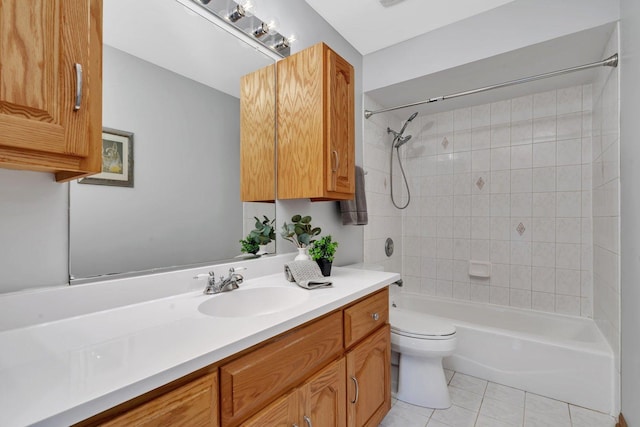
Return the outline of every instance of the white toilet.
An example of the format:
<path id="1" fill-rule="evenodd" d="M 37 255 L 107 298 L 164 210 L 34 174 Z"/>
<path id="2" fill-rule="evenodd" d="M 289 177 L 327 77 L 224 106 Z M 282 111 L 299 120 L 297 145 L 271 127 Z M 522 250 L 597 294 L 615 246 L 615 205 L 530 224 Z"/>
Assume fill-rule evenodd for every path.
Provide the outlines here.
<path id="1" fill-rule="evenodd" d="M 456 348 L 457 343 L 455 326 L 444 319 L 413 311 L 409 311 L 390 307 L 391 338 L 392 350 L 400 354 L 397 399 L 417 406 L 439 409 L 444 409 L 452 406 L 442 364 L 442 358 L 451 355 Z"/>

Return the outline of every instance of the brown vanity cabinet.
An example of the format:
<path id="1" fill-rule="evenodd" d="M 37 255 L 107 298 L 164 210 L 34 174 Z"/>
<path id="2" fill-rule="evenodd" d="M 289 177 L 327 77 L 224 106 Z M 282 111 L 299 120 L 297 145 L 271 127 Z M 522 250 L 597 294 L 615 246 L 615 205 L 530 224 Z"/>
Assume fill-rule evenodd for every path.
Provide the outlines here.
<path id="1" fill-rule="evenodd" d="M 251 426 L 346 427 L 377 426 L 391 408 L 390 357 L 390 328 L 388 322 L 388 288 L 379 291 L 275 337 L 208 367 L 95 416 L 79 424 L 83 426 L 105 425 L 114 426 L 145 425 L 200 426 L 222 427 Z"/>
<path id="2" fill-rule="evenodd" d="M 101 123 L 102 104 L 102 0 L 37 0 L 26 2 L 19 0 L 0 0 L 0 167 L 28 170 L 53 172 L 57 181 L 66 181 L 101 171 L 102 153 Z"/>

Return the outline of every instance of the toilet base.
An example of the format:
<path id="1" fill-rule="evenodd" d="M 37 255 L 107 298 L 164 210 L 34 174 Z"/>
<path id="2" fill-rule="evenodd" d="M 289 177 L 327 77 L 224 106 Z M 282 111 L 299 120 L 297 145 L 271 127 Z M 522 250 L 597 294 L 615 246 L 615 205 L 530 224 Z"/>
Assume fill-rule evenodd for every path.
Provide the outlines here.
<path id="1" fill-rule="evenodd" d="M 404 402 L 419 406 L 436 409 L 445 409 L 451 407 L 451 402 L 442 364 L 442 357 L 429 358 L 419 357 L 404 354 L 400 354 L 399 368 L 398 389 L 397 398 Z"/>

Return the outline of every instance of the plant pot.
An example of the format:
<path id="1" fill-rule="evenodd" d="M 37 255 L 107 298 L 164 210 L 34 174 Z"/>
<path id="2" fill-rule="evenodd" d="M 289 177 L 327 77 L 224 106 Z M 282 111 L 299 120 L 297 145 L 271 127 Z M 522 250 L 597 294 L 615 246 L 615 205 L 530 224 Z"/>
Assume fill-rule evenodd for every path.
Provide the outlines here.
<path id="1" fill-rule="evenodd" d="M 259 251 L 255 254 L 259 256 L 265 255 L 269 254 L 268 253 L 266 249 L 267 245 L 266 244 L 264 245 L 259 245 L 260 248 Z"/>
<path id="2" fill-rule="evenodd" d="M 296 261 L 304 261 L 311 260 L 311 259 L 308 253 L 308 248 L 297 248 L 298 250 L 298 255 L 293 259 Z"/>
<path id="3" fill-rule="evenodd" d="M 327 260 L 328 259 L 318 259 L 316 261 L 323 275 L 323 276 L 327 277 L 330 276 L 332 264 L 332 262 Z"/>

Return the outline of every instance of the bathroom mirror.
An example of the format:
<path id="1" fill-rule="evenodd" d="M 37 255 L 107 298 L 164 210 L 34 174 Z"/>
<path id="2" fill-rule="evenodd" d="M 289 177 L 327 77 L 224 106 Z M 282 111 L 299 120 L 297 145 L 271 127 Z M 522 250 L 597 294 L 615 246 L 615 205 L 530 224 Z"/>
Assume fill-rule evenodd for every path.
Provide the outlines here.
<path id="1" fill-rule="evenodd" d="M 133 148 L 130 163 L 134 170 L 132 187 L 110 185 L 108 179 L 100 185 L 74 182 L 70 184 L 70 273 L 73 279 L 212 263 L 233 258 L 241 253 L 239 240 L 253 228 L 254 216 L 275 219 L 275 205 L 271 203 L 241 203 L 239 193 L 239 151 L 240 129 L 239 107 L 240 77 L 257 69 L 274 64 L 274 60 L 198 15 L 175 0 L 108 0 L 104 4 L 103 101 L 103 127 L 132 134 Z M 276 251 L 272 244 L 268 251 Z"/>

